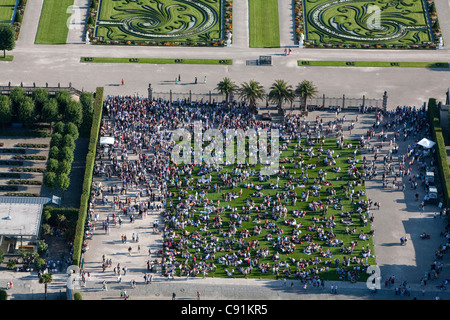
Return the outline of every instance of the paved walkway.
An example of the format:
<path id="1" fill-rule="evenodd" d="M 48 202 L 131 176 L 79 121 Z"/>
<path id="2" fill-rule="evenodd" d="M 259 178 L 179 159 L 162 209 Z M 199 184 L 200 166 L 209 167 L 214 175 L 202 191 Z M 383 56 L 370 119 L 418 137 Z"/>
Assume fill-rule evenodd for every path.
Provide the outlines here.
<path id="1" fill-rule="evenodd" d="M 36 0 L 28 2 L 20 37 L 13 52 L 14 61 L 2 63 L 2 84 L 18 85 L 22 82 L 26 85 L 43 85 L 47 82 L 51 85 L 72 83 L 75 88 L 93 91 L 99 86 L 104 86 L 106 94 L 124 95 L 138 93 L 146 97 L 149 82 L 154 90 L 167 92 L 172 88 L 174 92 L 206 94 L 210 91 L 215 92 L 216 84 L 227 76 L 238 84 L 253 79 L 259 80 L 265 88 L 269 88 L 275 79 L 284 79 L 294 86 L 299 82 L 306 79 L 313 81 L 319 89 L 319 93 L 332 97 L 340 97 L 344 94 L 348 97 L 380 98 L 387 90 L 389 107 L 400 105 L 411 105 L 420 106 L 431 97 L 439 99 L 444 96 L 450 82 L 450 73 L 420 68 L 353 68 L 331 67 L 300 67 L 296 64 L 298 59 L 327 60 L 423 61 L 450 61 L 449 45 L 442 50 L 410 50 L 406 51 L 392 50 L 374 50 L 300 49 L 292 47 L 292 56 L 286 57 L 281 54 L 282 49 L 260 49 L 248 48 L 248 10 L 246 1 L 235 1 L 233 9 L 234 25 L 232 46 L 228 48 L 208 47 L 203 48 L 158 47 L 98 46 L 82 44 L 68 44 L 63 46 L 33 45 L 43 0 Z M 201 58 L 233 59 L 233 65 L 228 66 L 189 65 L 113 64 L 90 64 L 80 63 L 81 56 Z M 246 66 L 246 61 L 256 59 L 261 55 L 272 55 L 273 65 L 268 67 L 254 66 Z M 196 76 L 200 79 L 207 75 L 208 83 L 195 85 L 192 80 L 173 88 L 173 80 L 179 73 L 183 79 L 192 79 Z M 445 21 L 450 21 L 450 11 L 444 2 L 440 15 L 444 36 L 450 27 Z M 288 12 L 282 22 L 281 31 L 289 17 Z M 285 1 L 280 2 L 280 8 L 286 6 Z M 125 79 L 125 86 L 120 85 L 121 79 Z"/>
<path id="2" fill-rule="evenodd" d="M 69 29 L 67 39 L 67 44 L 85 44 L 85 34 L 86 30 L 85 27 L 87 23 L 87 18 L 89 7 L 90 0 L 74 0 L 74 3 L 72 7 L 72 14 L 69 26 Z"/>
<path id="3" fill-rule="evenodd" d="M 287 47 L 295 47 L 298 43 L 296 39 L 294 19 L 294 1 L 288 1 L 278 0 L 279 21 L 280 37 L 280 48 Z"/>

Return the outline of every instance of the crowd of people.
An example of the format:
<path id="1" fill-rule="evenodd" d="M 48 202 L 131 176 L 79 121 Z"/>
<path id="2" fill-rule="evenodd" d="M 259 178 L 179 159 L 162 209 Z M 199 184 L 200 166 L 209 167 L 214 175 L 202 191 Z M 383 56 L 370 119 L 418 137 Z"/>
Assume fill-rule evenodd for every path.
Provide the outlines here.
<path id="1" fill-rule="evenodd" d="M 117 177 L 122 182 L 111 186 L 95 185 L 91 205 L 90 220 L 94 222 L 96 198 L 106 205 L 111 197 L 111 214 L 101 223 L 106 233 L 109 225 L 118 223 L 125 217 L 132 220 L 153 213 L 159 213 L 164 222 L 161 232 L 164 242 L 163 249 L 157 252 L 165 277 L 206 275 L 217 271 L 217 265 L 224 265 L 226 276 L 247 275 L 253 272 L 268 273 L 276 277 L 288 277 L 311 281 L 316 280 L 331 267 L 336 268 L 340 280 L 356 280 L 367 268 L 369 259 L 373 254 L 367 243 L 374 230 L 366 233 L 355 229 L 355 213 L 362 227 L 374 219 L 373 209 L 380 209 L 380 203 L 367 198 L 362 188 L 364 182 L 382 176 L 382 187 L 405 188 L 405 176 L 413 189 L 423 180 L 423 175 L 413 175 L 412 166 L 418 162 L 423 170 L 434 166 L 433 154 L 411 142 L 404 155 L 399 154 L 398 141 L 431 134 L 423 109 L 401 107 L 387 112 L 380 109 L 369 110 L 377 115 L 372 128 L 360 137 L 360 150 L 343 138 L 354 127 L 359 118 L 348 119 L 337 110 L 334 119 L 325 121 L 319 116 L 313 121 L 307 121 L 303 115 L 292 113 L 285 114 L 281 122 L 262 121 L 247 105 L 240 103 L 181 102 L 177 103 L 126 96 L 116 96 L 105 99 L 105 117 L 102 123 L 101 135 L 114 137 L 114 144 L 99 150 L 99 158 L 93 174 L 108 177 Z M 236 165 L 228 173 L 218 164 L 196 166 L 192 164 L 175 165 L 171 160 L 171 152 L 176 142 L 171 139 L 173 130 L 181 128 L 193 130 L 195 121 L 201 121 L 203 131 L 210 128 L 225 129 L 279 129 L 281 147 L 295 142 L 294 157 L 281 158 L 276 180 L 270 187 L 277 190 L 275 196 L 264 195 L 261 185 L 269 179 L 247 164 Z M 334 165 L 341 149 L 354 150 L 353 157 L 349 157 L 348 182 L 345 188 L 345 195 L 357 209 L 353 212 L 345 212 L 324 170 L 315 178 L 308 177 L 308 169 L 316 169 L 304 161 L 317 158 L 338 173 L 342 170 Z M 298 202 L 309 202 L 308 209 L 320 215 L 304 235 L 301 230 L 302 225 L 296 218 L 305 216 L 305 211 L 288 212 L 287 207 Z M 333 231 L 337 223 L 346 224 L 346 233 L 358 235 L 361 256 L 351 256 L 358 242 L 343 243 Z M 261 234 L 262 229 L 271 230 L 271 247 L 261 247 L 258 240 L 247 241 L 248 236 Z M 308 243 L 303 252 L 312 258 L 296 260 L 292 258 L 281 260 L 280 254 L 289 256 L 295 249 L 295 245 Z M 339 247 L 346 255 L 342 261 L 332 258 L 330 247 Z M 326 138 L 335 138 L 337 147 L 327 150 L 321 148 Z M 234 191 L 235 187 L 255 189 L 251 197 L 242 199 L 242 191 Z M 292 235 L 283 234 L 283 229 L 277 224 L 281 221 L 293 227 Z M 326 214 L 330 206 L 342 212 L 338 220 Z M 208 200 L 208 192 L 221 192 L 221 200 Z M 243 200 L 245 205 L 239 209 L 228 204 L 235 199 Z M 313 186 L 300 194 L 294 193 L 294 186 Z M 311 200 L 323 193 L 328 197 L 325 203 Z M 254 221 L 254 228 L 249 230 L 240 228 L 247 221 Z M 282 165 L 287 162 L 294 163 L 295 173 Z M 130 190 L 136 190 L 134 197 L 123 197 Z M 255 178 L 260 184 L 246 182 L 250 178 Z M 202 174 L 202 182 L 196 173 L 199 169 Z M 356 157 L 363 151 L 362 161 Z M 262 198 L 262 202 L 255 203 L 255 198 Z"/>

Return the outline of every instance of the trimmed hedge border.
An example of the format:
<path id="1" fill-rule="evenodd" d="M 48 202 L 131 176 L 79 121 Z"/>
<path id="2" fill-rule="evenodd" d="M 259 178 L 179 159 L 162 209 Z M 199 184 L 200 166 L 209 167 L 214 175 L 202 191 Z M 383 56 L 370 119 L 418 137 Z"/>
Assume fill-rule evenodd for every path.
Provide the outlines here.
<path id="1" fill-rule="evenodd" d="M 450 204 L 449 196 L 450 186 L 450 170 L 447 159 L 447 154 L 445 146 L 445 140 L 443 134 L 442 128 L 440 124 L 438 107 L 435 98 L 430 98 L 428 104 L 428 114 L 430 118 L 432 133 L 433 138 L 436 143 L 437 147 L 437 160 L 439 168 L 439 174 L 443 189 L 444 196 L 443 203 L 447 208 Z"/>
<path id="2" fill-rule="evenodd" d="M 72 263 L 74 265 L 79 265 L 81 260 L 82 246 L 84 238 L 85 224 L 87 214 L 89 207 L 89 202 L 93 176 L 93 172 L 96 153 L 97 144 L 99 140 L 99 134 L 102 117 L 104 94 L 104 88 L 99 86 L 96 90 L 94 104 L 94 110 L 90 135 L 88 150 L 86 158 L 85 172 L 84 177 L 77 223 L 76 228 L 73 248 Z"/>

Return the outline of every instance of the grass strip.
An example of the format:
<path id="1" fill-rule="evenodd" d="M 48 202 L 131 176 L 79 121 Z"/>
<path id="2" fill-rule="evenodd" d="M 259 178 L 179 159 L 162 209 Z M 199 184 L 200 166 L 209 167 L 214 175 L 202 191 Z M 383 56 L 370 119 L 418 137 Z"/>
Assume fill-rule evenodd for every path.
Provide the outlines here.
<path id="1" fill-rule="evenodd" d="M 74 0 L 45 0 L 43 6 L 39 22 L 37 34 L 35 40 L 35 44 L 66 44 L 68 32 L 68 23 L 71 16 L 71 10 L 67 10 L 74 4 Z"/>
<path id="2" fill-rule="evenodd" d="M 232 65 L 232 59 L 182 59 L 160 58 L 121 58 L 99 57 L 82 57 L 80 62 L 89 63 L 123 63 L 158 64 L 196 64 L 219 65 Z"/>
<path id="3" fill-rule="evenodd" d="M 417 68 L 449 68 L 449 62 L 398 62 L 376 61 L 319 61 L 303 60 L 299 60 L 298 63 L 299 66 L 323 66 L 346 67 L 394 67 Z"/>
<path id="4" fill-rule="evenodd" d="M 249 46 L 252 48 L 276 48 L 280 47 L 280 34 L 279 27 L 278 4 L 278 0 L 249 0 L 249 33 L 250 41 Z"/>
<path id="5" fill-rule="evenodd" d="M 13 61 L 13 59 L 14 57 L 10 55 L 5 56 L 7 57 L 0 56 L 0 61 Z"/>

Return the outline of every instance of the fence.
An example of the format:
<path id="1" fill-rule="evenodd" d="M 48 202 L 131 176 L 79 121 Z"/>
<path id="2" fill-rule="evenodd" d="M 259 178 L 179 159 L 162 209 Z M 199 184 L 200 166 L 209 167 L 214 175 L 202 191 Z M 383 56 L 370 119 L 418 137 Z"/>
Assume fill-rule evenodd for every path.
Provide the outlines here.
<path id="1" fill-rule="evenodd" d="M 386 109 L 387 103 L 387 92 L 384 92 L 384 95 L 380 98 L 366 98 L 364 94 L 361 98 L 353 98 L 355 97 L 348 98 L 344 95 L 341 97 L 328 97 L 324 94 L 318 96 L 314 98 L 308 99 L 308 106 L 313 107 L 319 107 L 319 106 L 327 108 L 332 107 L 339 107 L 342 109 L 357 109 L 360 107 L 373 107 Z M 210 91 L 207 93 L 193 93 L 191 90 L 187 92 L 177 92 L 170 90 L 167 92 L 159 92 L 153 91 L 151 85 L 148 86 L 148 98 L 157 100 L 160 99 L 170 102 L 207 102 L 212 103 L 225 101 L 226 97 L 225 95 Z M 265 99 L 258 101 L 260 105 L 264 105 L 269 106 L 269 102 L 268 95 L 265 95 Z M 300 106 L 300 100 L 297 99 L 291 104 Z M 228 98 L 232 101 L 236 98 L 232 95 Z"/>
<path id="2" fill-rule="evenodd" d="M 11 83 L 10 83 L 6 86 L 0 86 L 0 95 L 5 95 L 3 94 L 9 95 L 12 89 L 13 89 L 20 86 L 23 90 L 24 89 L 27 95 L 31 94 L 35 89 L 40 88 L 44 88 L 48 90 L 49 94 L 49 95 L 53 96 L 54 95 L 59 91 L 64 90 L 68 91 L 72 94 L 80 95 L 83 92 L 73 87 L 71 83 L 70 82 L 68 87 L 62 87 L 60 83 L 59 82 L 57 87 L 50 87 L 47 82 L 45 87 L 36 86 L 35 82 L 34 84 L 33 82 L 33 86 L 24 86 L 22 82 L 19 86 L 15 85 L 11 85 Z"/>
<path id="3" fill-rule="evenodd" d="M 343 109 L 365 107 L 386 107 L 387 99 L 387 94 L 381 98 L 366 98 L 364 95 L 360 98 L 355 98 L 353 97 L 349 98 L 344 95 L 341 97 L 328 97 L 324 94 L 318 97 L 312 98 L 308 100 L 308 105 L 313 107 L 322 106 L 327 108 L 330 107 L 340 107 Z"/>

